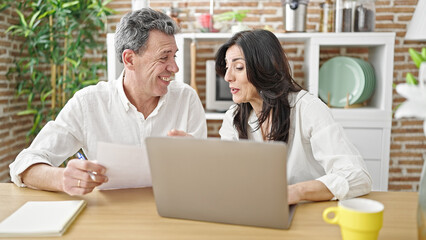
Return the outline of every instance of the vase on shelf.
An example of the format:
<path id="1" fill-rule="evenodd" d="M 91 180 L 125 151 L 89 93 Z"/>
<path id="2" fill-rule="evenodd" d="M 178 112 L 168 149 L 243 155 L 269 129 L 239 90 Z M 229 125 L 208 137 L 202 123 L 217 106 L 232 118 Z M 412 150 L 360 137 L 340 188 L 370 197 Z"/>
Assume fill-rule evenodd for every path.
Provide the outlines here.
<path id="1" fill-rule="evenodd" d="M 237 24 L 232 26 L 231 28 L 231 32 L 234 33 L 240 32 L 241 31 L 250 30 L 250 27 L 249 27 L 241 22 L 237 22 Z"/>

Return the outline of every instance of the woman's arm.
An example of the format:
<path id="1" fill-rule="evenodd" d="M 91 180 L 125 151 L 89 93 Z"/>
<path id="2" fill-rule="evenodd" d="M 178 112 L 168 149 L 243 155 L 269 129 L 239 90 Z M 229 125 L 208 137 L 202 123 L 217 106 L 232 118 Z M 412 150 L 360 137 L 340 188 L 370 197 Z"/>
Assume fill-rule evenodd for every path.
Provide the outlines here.
<path id="1" fill-rule="evenodd" d="M 336 122 L 327 106 L 318 99 L 314 99 L 305 108 L 303 114 L 303 127 L 305 139 L 308 140 L 311 146 L 313 157 L 323 168 L 326 174 L 316 179 L 316 181 L 324 185 L 327 190 L 333 194 L 335 198 L 340 200 L 360 196 L 371 192 L 371 178 L 369 174 L 365 163 L 360 153 L 350 141 L 346 135 L 342 125 Z"/>
<path id="2" fill-rule="evenodd" d="M 324 201 L 332 199 L 334 196 L 326 186 L 322 182 L 315 180 L 310 181 L 302 182 L 291 185 L 288 186 L 288 204 L 295 204 L 301 201 Z"/>

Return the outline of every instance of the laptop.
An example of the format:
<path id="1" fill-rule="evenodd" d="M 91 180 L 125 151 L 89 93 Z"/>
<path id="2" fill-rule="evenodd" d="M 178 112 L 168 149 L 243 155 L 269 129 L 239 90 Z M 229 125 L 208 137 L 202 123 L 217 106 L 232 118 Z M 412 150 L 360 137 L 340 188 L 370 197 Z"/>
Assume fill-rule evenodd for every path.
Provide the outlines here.
<path id="1" fill-rule="evenodd" d="M 289 229 L 296 205 L 288 206 L 286 166 L 287 148 L 286 144 L 277 142 L 225 141 L 218 139 L 199 139 L 184 137 L 147 137 L 146 144 L 152 179 L 154 196 L 159 216 L 166 217 L 262 227 L 284 229 Z"/>

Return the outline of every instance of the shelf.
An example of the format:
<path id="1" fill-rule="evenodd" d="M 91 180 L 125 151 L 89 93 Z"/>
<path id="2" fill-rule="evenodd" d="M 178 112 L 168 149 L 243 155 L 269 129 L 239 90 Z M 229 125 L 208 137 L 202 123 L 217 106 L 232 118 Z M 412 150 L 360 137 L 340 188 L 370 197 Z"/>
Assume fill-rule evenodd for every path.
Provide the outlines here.
<path id="1" fill-rule="evenodd" d="M 368 45 L 370 46 L 376 42 L 378 44 L 382 44 L 383 38 L 394 37 L 396 33 L 386 32 L 381 33 L 377 32 L 347 32 L 343 33 L 278 33 L 274 34 L 281 40 L 294 41 L 307 41 L 311 39 L 317 39 L 323 44 L 327 44 L 327 42 L 333 45 L 346 45 L 346 44 L 362 46 Z M 231 33 L 183 33 L 175 35 L 177 39 L 178 38 L 193 40 L 192 39 L 204 41 L 207 40 L 226 40 L 232 37 L 234 35 Z M 376 38 L 376 40 L 370 43 L 366 41 L 359 41 L 360 38 L 366 38 L 371 40 Z M 340 42 L 338 38 L 345 39 L 346 42 Z M 352 39 L 353 41 L 348 41 L 348 39 Z"/>
<path id="2" fill-rule="evenodd" d="M 207 112 L 205 113 L 206 115 L 206 119 L 209 120 L 223 120 L 225 113 L 211 112 Z"/>
<path id="3" fill-rule="evenodd" d="M 304 64 L 303 69 L 305 77 L 305 86 L 313 95 L 318 96 L 318 84 L 320 49 L 323 47 L 368 47 L 368 61 L 374 66 L 377 81 L 375 92 L 369 102 L 369 106 L 381 111 L 387 110 L 391 108 L 391 101 L 393 70 L 393 53 L 395 37 L 395 33 L 361 32 L 357 33 L 277 33 L 276 36 L 280 41 L 301 42 L 304 46 Z M 233 35 L 230 33 L 184 33 L 176 35 L 176 39 L 179 49 L 176 60 L 180 70 L 176 75 L 176 80 L 189 83 L 190 75 L 190 58 L 189 49 L 192 41 L 225 41 Z"/>

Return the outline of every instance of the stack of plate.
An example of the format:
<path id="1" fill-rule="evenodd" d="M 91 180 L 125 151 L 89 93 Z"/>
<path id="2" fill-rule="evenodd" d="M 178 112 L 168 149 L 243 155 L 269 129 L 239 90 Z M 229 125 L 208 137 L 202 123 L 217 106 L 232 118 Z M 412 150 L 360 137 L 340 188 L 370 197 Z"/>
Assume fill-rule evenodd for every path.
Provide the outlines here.
<path id="1" fill-rule="evenodd" d="M 335 57 L 329 60 L 322 65 L 319 71 L 319 97 L 327 104 L 334 107 L 345 107 L 348 101 L 349 105 L 359 104 L 364 102 L 370 98 L 374 91 L 376 82 L 375 74 L 373 66 L 368 62 L 361 59 L 350 57 L 338 56 L 340 57 Z"/>

